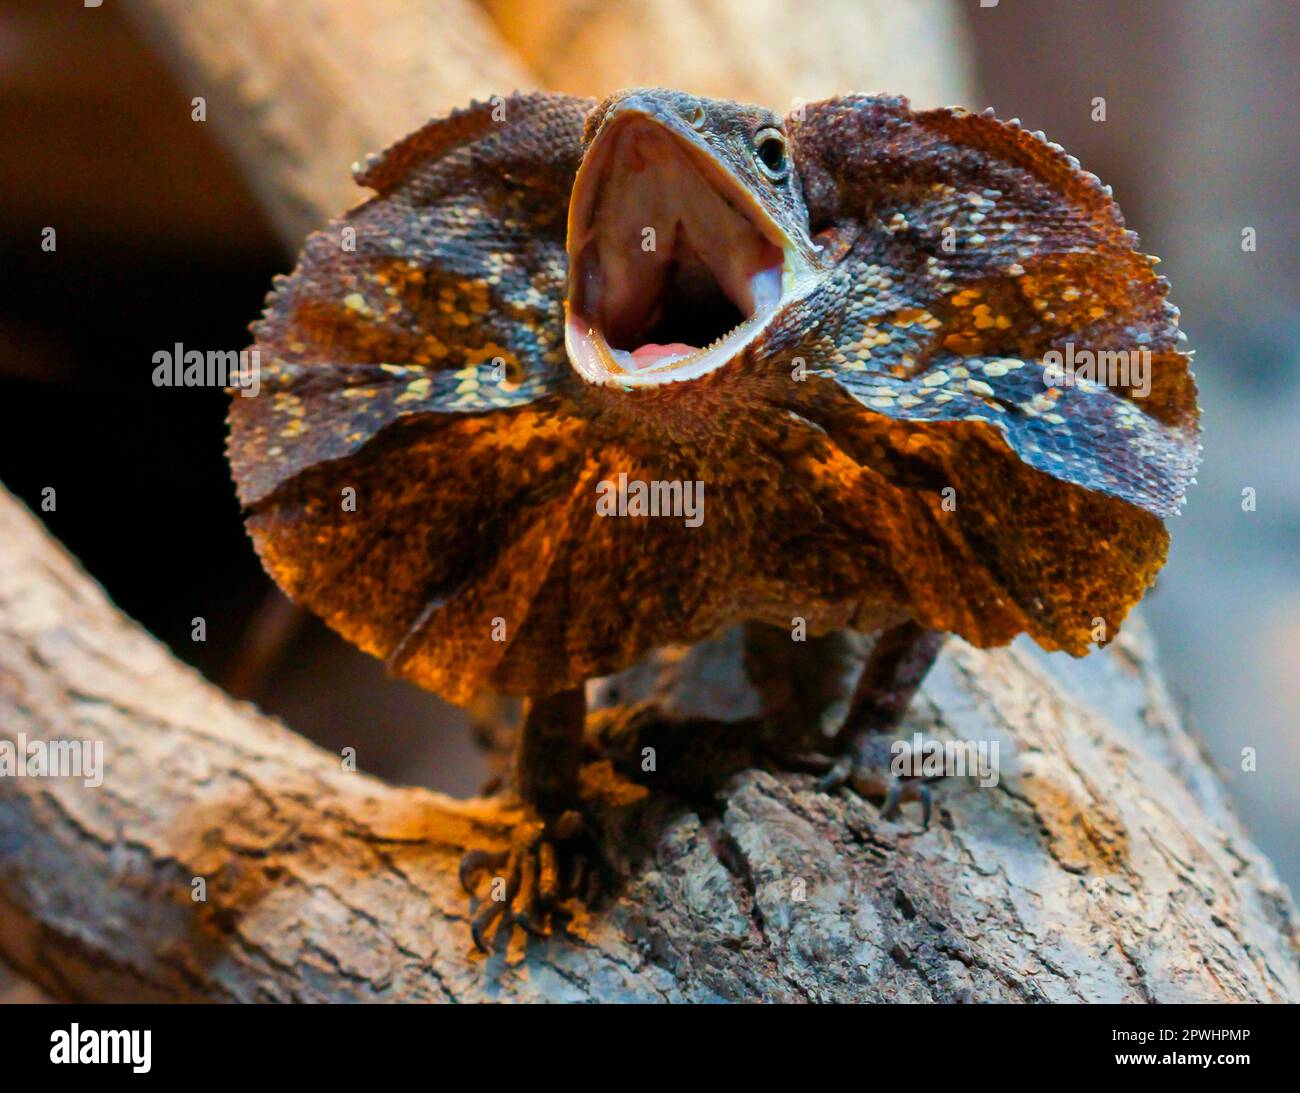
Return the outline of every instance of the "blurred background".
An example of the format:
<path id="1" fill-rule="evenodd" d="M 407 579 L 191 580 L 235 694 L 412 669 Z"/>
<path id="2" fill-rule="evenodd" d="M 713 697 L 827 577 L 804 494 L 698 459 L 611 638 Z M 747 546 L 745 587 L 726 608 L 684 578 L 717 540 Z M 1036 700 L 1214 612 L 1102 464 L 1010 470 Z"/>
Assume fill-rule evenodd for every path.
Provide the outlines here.
<path id="1" fill-rule="evenodd" d="M 662 84 L 789 109 L 791 102 L 851 90 L 904 92 L 922 107 L 956 102 L 1043 129 L 1110 185 L 1147 251 L 1161 256 L 1194 349 L 1205 414 L 1205 462 L 1185 513 L 1173 522 L 1173 555 L 1145 609 L 1158 634 L 1168 677 L 1254 833 L 1294 891 L 1300 889 L 1300 371 L 1297 360 L 1297 79 L 1300 9 L 1292 0 L 1092 0 L 855 0 L 650 0 L 646 3 L 510 0 L 428 0 L 425 33 L 404 33 L 390 47 L 408 74 L 387 109 L 366 96 L 371 73 L 348 60 L 410 13 L 408 2 L 221 0 L 7 0 L 0 12 L 0 481 L 38 511 L 43 487 L 57 487 L 58 509 L 41 517 L 124 609 L 206 675 L 329 747 L 358 746 L 361 766 L 391 780 L 473 794 L 486 770 L 463 713 L 400 681 L 278 597 L 246 541 L 223 454 L 225 396 L 218 390 L 153 388 L 151 354 L 162 348 L 239 349 L 274 274 L 285 271 L 318 206 L 340 209 L 360 198 L 347 169 L 369 147 L 345 148 L 332 119 L 367 102 L 374 148 L 467 99 L 531 85 L 596 95 L 627 85 Z M 317 70 L 286 61 L 288 91 L 257 86 L 256 50 L 288 50 L 313 33 L 333 35 L 335 64 Z M 264 182 L 299 142 L 332 166 L 273 191 Z M 239 96 L 261 94 L 273 105 L 261 145 L 240 138 Z M 1258 770 L 1242 772 L 1241 748 L 1256 749 Z M 283 112 L 302 92 L 316 112 Z M 191 640 L 194 618 L 206 619 L 206 641 Z M 41 249 L 45 228 L 56 228 L 57 249 Z M 1254 228 L 1255 250 L 1242 250 L 1242 229 Z M 1257 496 L 1255 511 L 1242 511 L 1243 488 Z M 206 119 L 194 120 L 194 97 L 205 98 Z M 186 56 L 208 50 L 205 68 Z"/>

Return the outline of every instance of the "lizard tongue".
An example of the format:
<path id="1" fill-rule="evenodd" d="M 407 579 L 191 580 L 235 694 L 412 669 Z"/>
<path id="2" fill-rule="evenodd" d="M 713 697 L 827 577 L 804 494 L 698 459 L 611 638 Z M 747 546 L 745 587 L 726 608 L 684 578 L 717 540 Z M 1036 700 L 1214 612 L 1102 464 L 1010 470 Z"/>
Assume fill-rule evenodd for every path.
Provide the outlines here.
<path id="1" fill-rule="evenodd" d="M 638 347 L 630 354 L 632 366 L 636 369 L 646 368 L 665 358 L 683 356 L 698 352 L 698 347 L 679 342 L 674 342 L 666 344 L 647 343 Z"/>

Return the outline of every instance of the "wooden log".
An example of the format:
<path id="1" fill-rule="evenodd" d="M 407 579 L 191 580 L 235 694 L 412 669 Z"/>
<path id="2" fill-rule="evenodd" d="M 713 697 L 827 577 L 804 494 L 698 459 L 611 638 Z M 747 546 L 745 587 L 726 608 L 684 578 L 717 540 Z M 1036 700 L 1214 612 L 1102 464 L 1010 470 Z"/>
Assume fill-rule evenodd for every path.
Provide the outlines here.
<path id="1" fill-rule="evenodd" d="M 151 36 L 175 72 L 186 99 L 205 97 L 208 119 L 236 159 L 288 249 L 294 253 L 307 233 L 366 195 L 351 182 L 350 165 L 452 108 L 536 84 L 524 65 L 516 59 L 472 0 L 309 0 L 285 4 L 271 0 L 224 0 L 220 4 L 192 3 L 188 0 L 131 0 L 127 8 Z"/>
<path id="2" fill-rule="evenodd" d="M 928 0 L 904 7 L 885 0 L 832 0 L 812 10 L 794 9 L 782 0 L 713 0 L 690 4 L 675 0 L 593 5 L 577 0 L 542 5 L 516 0 L 382 0 L 360 5 L 347 0 L 308 0 L 292 4 L 253 0 L 194 5 L 187 0 L 128 0 L 127 9 L 155 42 L 175 72 L 186 99 L 205 97 L 208 120 L 233 154 L 288 249 L 294 250 L 309 231 L 365 196 L 350 182 L 349 165 L 435 117 L 472 100 L 535 86 L 600 97 L 620 87 L 655 84 L 766 103 L 785 112 L 797 97 L 807 101 L 853 89 L 904 92 L 922 106 L 971 101 L 971 81 L 959 11 L 946 0 Z"/>
<path id="3" fill-rule="evenodd" d="M 74 999 L 391 1001 L 555 1000 L 1300 1001 L 1295 911 L 1284 888 L 1240 827 L 1201 751 L 1180 725 L 1153 665 L 1150 640 L 1137 622 L 1108 650 L 1079 663 L 1019 648 L 984 653 L 950 642 L 903 730 L 999 743 L 1003 772 L 996 788 L 958 779 L 939 786 L 938 821 L 923 833 L 911 812 L 890 823 L 857 797 L 817 794 L 811 776 L 755 766 L 757 696 L 742 672 L 736 634 L 688 653 L 674 650 L 598 686 L 592 735 L 641 787 L 594 761 L 584 780 L 609 822 L 606 850 L 620 878 L 606 906 L 574 920 L 571 939 L 530 940 L 518 932 L 486 959 L 472 950 L 454 866 L 464 846 L 499 844 L 511 815 L 497 803 L 382 785 L 208 684 L 123 616 L 26 511 L 3 495 L 0 513 L 0 742 L 85 741 L 103 746 L 103 783 L 92 789 L 84 778 L 0 777 L 0 956 L 57 997 Z M 644 748 L 654 748 L 656 773 L 640 773 Z"/>

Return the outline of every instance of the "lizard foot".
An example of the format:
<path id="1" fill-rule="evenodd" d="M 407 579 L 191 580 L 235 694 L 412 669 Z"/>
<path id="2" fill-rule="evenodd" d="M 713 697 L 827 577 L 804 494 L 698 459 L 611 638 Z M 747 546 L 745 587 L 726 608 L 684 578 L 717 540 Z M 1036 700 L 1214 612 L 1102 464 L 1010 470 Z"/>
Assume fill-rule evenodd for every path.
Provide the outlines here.
<path id="1" fill-rule="evenodd" d="M 562 901 L 573 896 L 586 897 L 590 886 L 591 860 L 584 847 L 585 820 L 577 810 L 568 810 L 548 821 L 529 809 L 514 829 L 509 847 L 498 852 L 472 848 L 461 859 L 459 874 L 462 885 L 472 896 L 484 877 L 491 879 L 487 896 L 473 914 L 470 928 L 476 948 L 488 952 L 487 933 L 499 920 L 498 929 L 510 930 L 515 922 L 533 936 L 548 936 L 548 924 L 564 916 Z"/>
<path id="2" fill-rule="evenodd" d="M 826 761 L 817 789 L 827 793 L 847 785 L 865 798 L 883 797 L 882 819 L 894 819 L 903 800 L 921 801 L 924 828 L 928 828 L 932 809 L 931 792 L 921 777 L 899 774 L 895 765 L 895 748 L 891 735 L 901 722 L 921 683 L 937 657 L 945 635 L 925 628 L 914 622 L 904 622 L 880 634 L 860 674 L 843 721 L 834 739 L 834 757 Z"/>
<path id="3" fill-rule="evenodd" d="M 829 793 L 846 786 L 863 798 L 883 800 L 880 814 L 883 819 L 892 820 L 898 815 L 902 803 L 915 800 L 921 803 L 923 829 L 928 829 L 932 813 L 932 794 L 928 785 L 920 778 L 896 775 L 892 770 L 893 758 L 892 741 L 877 732 L 868 731 L 855 735 L 848 743 L 848 747 L 830 761 L 817 784 L 818 791 Z"/>

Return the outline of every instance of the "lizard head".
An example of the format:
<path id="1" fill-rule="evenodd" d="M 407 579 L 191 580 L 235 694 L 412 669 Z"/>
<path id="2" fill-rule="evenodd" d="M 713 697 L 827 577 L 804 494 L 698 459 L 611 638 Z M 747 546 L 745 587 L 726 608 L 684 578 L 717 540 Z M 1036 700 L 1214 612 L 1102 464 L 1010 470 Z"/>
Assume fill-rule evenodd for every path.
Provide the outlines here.
<path id="1" fill-rule="evenodd" d="M 808 217 L 788 151 L 782 118 L 763 108 L 657 89 L 620 92 L 594 109 L 585 124 L 583 157 L 572 190 L 567 229 L 569 279 L 566 306 L 566 350 L 574 368 L 587 383 L 624 387 L 649 387 L 698 378 L 741 354 L 791 302 L 805 295 L 817 281 L 817 250 L 808 235 Z"/>

